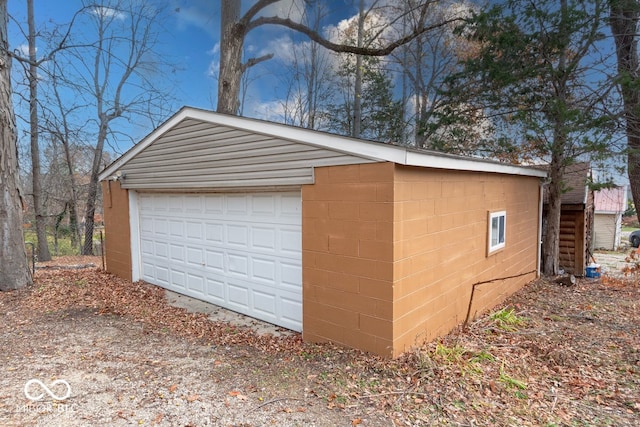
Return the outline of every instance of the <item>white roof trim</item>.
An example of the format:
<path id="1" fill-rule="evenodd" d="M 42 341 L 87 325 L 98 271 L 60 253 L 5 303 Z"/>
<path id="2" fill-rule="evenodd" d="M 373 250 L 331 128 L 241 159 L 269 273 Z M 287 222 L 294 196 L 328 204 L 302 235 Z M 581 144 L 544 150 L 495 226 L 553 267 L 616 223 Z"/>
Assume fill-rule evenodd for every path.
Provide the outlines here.
<path id="1" fill-rule="evenodd" d="M 324 148 L 380 162 L 386 161 L 404 165 L 445 169 L 498 173 L 539 177 L 547 177 L 546 171 L 501 163 L 493 161 L 418 150 L 383 143 L 366 141 L 293 126 L 207 111 L 190 107 L 184 107 L 115 161 L 104 169 L 98 178 L 102 181 L 113 175 L 131 159 L 180 122 L 186 119 L 194 119 L 208 123 L 220 125 Z"/>

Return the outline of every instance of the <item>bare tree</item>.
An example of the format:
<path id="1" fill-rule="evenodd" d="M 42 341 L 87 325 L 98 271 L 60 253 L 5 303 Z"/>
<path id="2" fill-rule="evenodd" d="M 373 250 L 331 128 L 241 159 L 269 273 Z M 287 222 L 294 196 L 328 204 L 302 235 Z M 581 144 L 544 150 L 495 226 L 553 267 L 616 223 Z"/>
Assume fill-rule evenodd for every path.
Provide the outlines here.
<path id="1" fill-rule="evenodd" d="M 0 190 L 1 194 L 0 207 L 0 291 L 22 288 L 32 283 L 32 279 L 28 267 L 22 230 L 22 202 L 18 184 L 18 163 L 15 119 L 12 100 L 11 73 L 11 58 L 8 50 L 7 25 L 8 21 L 7 6 L 7 0 L 0 0 L 0 147 Z"/>
<path id="2" fill-rule="evenodd" d="M 46 261 L 51 259 L 48 245 L 46 228 L 47 222 L 47 215 L 44 200 L 45 195 L 43 194 L 39 134 L 39 117 L 38 110 L 39 104 L 38 89 L 42 64 L 52 61 L 56 53 L 67 48 L 67 40 L 77 14 L 75 14 L 70 25 L 61 27 L 62 33 L 57 29 L 50 36 L 53 46 L 47 53 L 38 58 L 37 53 L 37 34 L 35 22 L 33 0 L 27 0 L 27 35 L 28 51 L 27 56 L 20 55 L 19 51 L 12 53 L 13 58 L 23 65 L 29 89 L 28 101 L 29 105 L 29 131 L 31 162 L 31 176 L 33 207 L 34 211 L 37 241 L 37 252 L 39 260 Z"/>
<path id="3" fill-rule="evenodd" d="M 36 34 L 33 3 L 33 0 L 27 0 L 28 38 L 28 53 L 29 57 L 28 66 L 29 100 L 30 143 L 32 174 L 32 193 L 34 210 L 37 241 L 37 252 L 39 261 L 49 261 L 51 257 L 48 246 L 46 230 L 46 214 L 42 196 L 40 156 L 40 151 L 38 133 L 38 64 L 36 54 Z"/>
<path id="4" fill-rule="evenodd" d="M 330 52 L 315 42 L 310 41 L 300 44 L 293 44 L 287 56 L 288 63 L 291 73 L 280 73 L 286 95 L 281 102 L 282 114 L 282 122 L 292 125 L 312 129 L 323 129 L 326 125 L 327 109 L 327 103 L 333 92 L 331 81 L 333 77 L 332 73 Z M 321 2 L 316 2 L 311 12 L 305 16 L 308 26 L 316 31 L 320 31 L 322 19 L 326 15 L 326 10 Z"/>
<path id="5" fill-rule="evenodd" d="M 79 141 L 86 139 L 86 135 L 80 130 L 88 124 L 86 122 L 74 123 L 71 116 L 79 110 L 87 108 L 87 105 L 79 104 L 75 101 L 63 100 L 63 94 L 65 82 L 63 77 L 64 73 L 59 63 L 53 63 L 49 73 L 49 80 L 50 98 L 46 100 L 47 109 L 43 113 L 44 118 L 43 129 L 50 137 L 52 145 L 58 145 L 62 146 L 64 169 L 58 171 L 62 178 L 56 181 L 61 187 L 58 196 L 64 200 L 64 211 L 69 217 L 69 231 L 72 247 L 78 248 L 82 240 L 81 237 L 80 222 L 78 217 L 79 189 L 74 151 L 78 151 L 77 146 Z M 60 220 L 59 214 L 56 221 Z"/>
<path id="6" fill-rule="evenodd" d="M 241 0 L 221 0 L 221 17 L 220 66 L 218 82 L 218 93 L 217 112 L 237 115 L 239 107 L 239 97 L 241 76 L 247 69 L 273 57 L 273 53 L 243 61 L 243 48 L 246 35 L 252 30 L 264 25 L 276 25 L 288 28 L 306 36 L 327 49 L 337 52 L 352 53 L 357 55 L 378 56 L 384 56 L 389 54 L 398 47 L 409 42 L 419 35 L 457 20 L 457 18 L 431 26 L 429 25 L 410 29 L 407 33 L 393 40 L 385 42 L 382 47 L 352 46 L 333 42 L 312 28 L 288 17 L 261 15 L 268 7 L 277 3 L 282 0 L 257 0 L 245 13 L 241 15 Z M 422 0 L 410 12 L 426 17 L 436 0 Z M 390 25 L 402 19 L 402 14 L 391 19 Z M 383 34 L 385 30 L 381 30 L 379 35 Z"/>
<path id="7" fill-rule="evenodd" d="M 171 108 L 169 84 L 166 71 L 159 79 L 159 68 L 169 64 L 156 51 L 161 28 L 159 20 L 163 11 L 145 2 L 111 1 L 105 0 L 86 6 L 86 15 L 93 27 L 94 33 L 82 35 L 87 40 L 95 40 L 91 47 L 73 49 L 69 69 L 64 77 L 66 81 L 75 83 L 74 89 L 95 109 L 96 138 L 87 191 L 84 219 L 84 241 L 82 253 L 88 255 L 93 253 L 94 219 L 98 194 L 98 173 L 104 165 L 104 148 L 110 137 L 117 132 L 114 122 L 119 119 L 132 120 L 136 118 L 153 119 L 153 115 L 163 115 L 164 111 Z M 166 84 L 168 88 L 160 88 L 158 84 Z"/>

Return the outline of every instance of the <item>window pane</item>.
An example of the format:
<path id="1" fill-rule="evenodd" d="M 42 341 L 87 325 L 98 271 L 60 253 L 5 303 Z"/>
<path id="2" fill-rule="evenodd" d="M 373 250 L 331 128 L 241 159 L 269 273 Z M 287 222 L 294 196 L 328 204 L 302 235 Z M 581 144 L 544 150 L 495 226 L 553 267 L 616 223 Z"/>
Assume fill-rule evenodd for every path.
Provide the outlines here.
<path id="1" fill-rule="evenodd" d="M 496 246 L 499 242 L 499 219 L 498 217 L 494 217 L 493 219 L 492 217 L 491 232 L 491 246 Z"/>

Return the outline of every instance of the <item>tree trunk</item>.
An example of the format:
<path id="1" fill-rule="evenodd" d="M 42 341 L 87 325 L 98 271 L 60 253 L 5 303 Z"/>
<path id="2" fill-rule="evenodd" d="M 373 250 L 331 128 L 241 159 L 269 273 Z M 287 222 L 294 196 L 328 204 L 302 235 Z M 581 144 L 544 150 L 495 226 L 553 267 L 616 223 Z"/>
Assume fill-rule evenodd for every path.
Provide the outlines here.
<path id="1" fill-rule="evenodd" d="M 547 211 L 545 217 L 546 228 L 543 237 L 542 247 L 543 259 L 543 274 L 549 276 L 557 274 L 559 267 L 559 236 L 561 208 L 561 172 L 558 164 L 552 161 L 550 168 L 550 182 L 547 187 L 548 201 Z"/>
<path id="2" fill-rule="evenodd" d="M 30 115 L 30 143 L 32 167 L 32 191 L 37 241 L 37 252 L 39 261 L 49 261 L 51 257 L 48 246 L 46 231 L 46 217 L 42 196 L 41 173 L 39 144 L 38 123 L 38 109 L 37 89 L 38 83 L 38 70 L 36 52 L 36 39 L 33 4 L 33 0 L 27 0 L 28 18 L 28 31 L 29 59 L 30 63 L 28 76 L 30 93 L 29 97 Z"/>
<path id="3" fill-rule="evenodd" d="M 100 169 L 104 145 L 107 135 L 108 123 L 104 117 L 102 117 L 97 142 L 94 153 L 86 204 L 85 223 L 85 234 L 82 255 L 93 255 L 94 215 L 95 217 L 96 204 L 98 189 L 98 177 Z"/>
<path id="4" fill-rule="evenodd" d="M 610 24 L 615 41 L 619 75 L 618 80 L 622 95 L 624 106 L 624 117 L 626 121 L 626 130 L 628 153 L 627 165 L 629 181 L 634 203 L 637 211 L 640 207 L 640 90 L 638 86 L 639 78 L 638 74 L 639 68 L 637 29 L 640 12 L 640 6 L 637 0 L 612 0 L 610 4 Z"/>
<path id="5" fill-rule="evenodd" d="M 361 133 L 362 113 L 362 94 L 363 76 L 362 55 L 356 55 L 355 85 L 354 92 L 354 113 L 352 135 L 355 138 L 360 138 Z M 359 8 L 357 42 L 357 47 L 362 47 L 363 45 L 364 22 L 365 18 L 364 11 L 364 0 L 360 0 Z"/>
<path id="6" fill-rule="evenodd" d="M 221 30 L 220 53 L 220 62 L 218 82 L 218 89 L 217 112 L 236 115 L 239 109 L 239 97 L 241 78 L 244 70 L 242 64 L 242 58 L 244 39 L 244 29 L 240 27 L 239 23 L 240 15 L 240 0 L 222 0 L 221 5 Z"/>
<path id="7" fill-rule="evenodd" d="M 11 74 L 11 59 L 8 54 L 7 24 L 8 20 L 7 7 L 7 0 L 0 0 L 0 198 L 0 291 L 22 288 L 32 283 L 31 276 L 28 267 L 22 228 L 22 203 L 18 183 L 18 164 L 15 119 L 12 101 Z"/>

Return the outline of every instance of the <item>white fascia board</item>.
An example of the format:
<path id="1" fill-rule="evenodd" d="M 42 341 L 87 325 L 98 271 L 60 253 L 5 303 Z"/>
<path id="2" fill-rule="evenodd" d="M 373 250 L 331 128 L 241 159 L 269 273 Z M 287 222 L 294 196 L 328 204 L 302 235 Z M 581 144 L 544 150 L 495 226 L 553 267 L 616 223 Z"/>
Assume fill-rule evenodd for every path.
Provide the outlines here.
<path id="1" fill-rule="evenodd" d="M 410 150 L 406 148 L 378 142 L 371 142 L 287 125 L 231 115 L 217 113 L 190 107 L 184 107 L 103 171 L 99 176 L 99 180 L 105 180 L 164 133 L 183 120 L 187 118 L 261 134 L 328 149 L 375 161 L 386 161 L 404 165 L 438 168 L 443 169 L 488 172 L 516 175 L 534 176 L 542 178 L 546 177 L 548 173 L 539 170 L 478 159 L 470 159 L 458 156 L 439 154 L 432 154 Z"/>
<path id="2" fill-rule="evenodd" d="M 442 169 L 497 173 L 513 175 L 520 175 L 544 178 L 548 175 L 546 171 L 537 169 L 507 164 L 479 159 L 466 158 L 457 156 L 424 153 L 413 151 L 407 151 L 407 165 Z"/>

